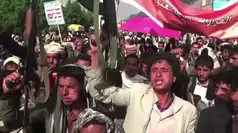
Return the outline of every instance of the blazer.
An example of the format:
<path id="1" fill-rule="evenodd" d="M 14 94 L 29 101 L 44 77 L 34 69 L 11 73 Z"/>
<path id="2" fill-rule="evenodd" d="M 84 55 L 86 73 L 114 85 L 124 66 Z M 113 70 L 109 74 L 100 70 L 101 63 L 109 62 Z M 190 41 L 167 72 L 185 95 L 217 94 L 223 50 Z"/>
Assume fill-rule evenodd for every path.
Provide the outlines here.
<path id="1" fill-rule="evenodd" d="M 100 72 L 101 71 L 92 70 L 90 71 L 85 71 L 89 82 L 89 92 L 91 96 L 97 100 L 100 100 L 105 103 L 111 103 L 118 106 L 123 106 L 127 107 L 127 111 L 125 119 L 123 126 L 125 133 L 146 133 L 147 128 L 150 121 L 150 118 L 155 99 L 154 98 L 154 92 L 151 86 L 147 84 L 143 84 L 139 83 L 134 85 L 131 89 L 121 89 L 116 87 L 96 88 L 95 89 L 95 85 L 103 81 Z M 171 105 L 173 109 L 173 117 L 175 121 L 176 126 L 174 128 L 174 133 L 194 133 L 195 124 L 197 115 L 196 108 L 191 104 L 181 99 L 174 95 L 174 101 Z"/>
<path id="2" fill-rule="evenodd" d="M 225 105 L 219 105 L 219 104 L 213 107 L 209 108 L 208 108 L 202 111 L 200 115 L 196 130 L 196 133 L 232 133 L 232 115 L 228 109 Z"/>

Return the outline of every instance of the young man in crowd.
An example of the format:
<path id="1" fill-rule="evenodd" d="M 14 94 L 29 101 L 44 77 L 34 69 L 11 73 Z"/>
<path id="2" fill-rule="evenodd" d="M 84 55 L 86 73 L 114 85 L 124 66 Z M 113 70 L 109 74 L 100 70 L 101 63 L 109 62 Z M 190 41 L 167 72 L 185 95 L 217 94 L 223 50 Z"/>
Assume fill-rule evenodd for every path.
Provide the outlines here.
<path id="1" fill-rule="evenodd" d="M 233 70 L 229 71 L 225 71 L 220 73 L 215 77 L 213 79 L 216 86 L 216 91 L 215 96 L 216 104 L 214 107 L 208 108 L 202 111 L 199 119 L 196 131 L 196 133 L 237 133 L 238 131 L 237 123 L 238 121 L 238 112 L 237 107 L 238 107 L 237 103 L 238 99 L 237 80 L 237 70 Z"/>
<path id="2" fill-rule="evenodd" d="M 221 54 L 218 59 L 221 66 L 224 66 L 228 64 L 230 60 L 230 54 L 232 49 L 232 45 L 228 43 L 224 42 L 225 43 L 220 44 L 220 50 Z"/>
<path id="3" fill-rule="evenodd" d="M 20 118 L 19 114 L 20 104 L 21 90 L 23 86 L 23 83 L 21 74 L 17 71 L 20 67 L 20 60 L 17 56 L 12 56 L 5 60 L 3 64 L 3 69 L 1 72 L 1 85 L 0 104 L 0 108 L 1 106 L 0 113 L 0 132 L 10 132 L 19 128 L 20 128 L 21 124 L 22 124 Z M 13 85 L 8 86 L 10 85 L 9 84 L 15 84 Z"/>
<path id="4" fill-rule="evenodd" d="M 189 83 L 188 82 L 189 101 L 195 105 L 199 110 L 203 109 L 207 107 L 210 107 L 212 103 L 210 99 L 209 101 L 207 98 L 208 93 L 209 77 L 211 72 L 212 72 L 214 64 L 212 58 L 206 54 L 202 55 L 201 55 L 196 59 L 195 64 L 195 71 L 196 75 L 192 76 L 191 77 Z M 199 102 L 199 106 L 198 104 Z"/>
<path id="5" fill-rule="evenodd" d="M 106 103 L 111 103 L 115 105 L 120 106 L 127 107 L 127 112 L 123 127 L 126 133 L 140 133 L 163 132 L 170 133 L 174 132 L 179 133 L 193 133 L 195 125 L 196 119 L 196 110 L 194 106 L 172 94 L 171 88 L 177 77 L 180 72 L 180 64 L 176 57 L 168 53 L 160 52 L 154 54 L 151 58 L 148 67 L 148 73 L 151 85 L 145 84 L 140 84 L 136 83 L 129 89 L 122 89 L 115 87 L 105 86 L 97 85 L 98 83 L 102 83 L 101 76 L 101 69 L 97 64 L 90 72 L 95 74 L 90 74 L 89 71 L 85 74 L 88 76 L 90 87 L 90 91 L 91 96 Z M 139 116 L 142 119 L 138 120 Z M 98 86 L 94 87 L 96 85 Z"/>
<path id="6" fill-rule="evenodd" d="M 97 113 L 87 116 L 87 112 L 86 114 L 85 112 L 90 110 L 86 110 L 87 106 L 87 99 L 86 90 L 84 86 L 85 79 L 85 75 L 84 70 L 80 67 L 76 65 L 72 64 L 70 64 L 63 67 L 59 70 L 59 83 L 58 87 L 59 88 L 54 91 L 54 95 L 57 95 L 57 101 L 54 110 L 54 112 L 50 114 L 50 117 L 47 117 L 46 133 L 58 133 L 62 132 L 67 133 L 65 132 L 72 133 L 78 132 L 83 133 L 107 133 L 106 124 L 110 124 L 111 127 L 112 123 L 111 121 L 105 121 L 110 119 L 105 116 Z M 92 121 L 89 122 L 86 120 L 93 116 L 93 117 L 96 117 L 92 120 L 96 120 L 96 124 Z M 97 116 L 99 115 L 103 116 L 101 117 Z M 81 125 L 79 123 L 84 124 L 80 126 Z M 103 123 L 99 123 L 102 122 L 103 120 Z M 84 116 L 86 115 L 87 117 Z M 104 117 L 103 119 L 101 118 Z"/>

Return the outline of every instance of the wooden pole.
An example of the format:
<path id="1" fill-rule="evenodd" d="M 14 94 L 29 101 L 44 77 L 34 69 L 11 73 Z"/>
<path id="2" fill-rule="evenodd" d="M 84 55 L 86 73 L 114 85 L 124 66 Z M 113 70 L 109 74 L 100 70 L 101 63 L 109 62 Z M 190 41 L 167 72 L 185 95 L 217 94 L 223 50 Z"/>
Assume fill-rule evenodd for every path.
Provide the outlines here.
<path id="1" fill-rule="evenodd" d="M 59 25 L 57 25 L 58 33 L 60 38 L 61 44 L 62 46 L 63 40 L 62 41 L 61 31 Z"/>
<path id="2" fill-rule="evenodd" d="M 100 65 L 104 65 L 104 58 L 102 52 L 101 43 L 100 45 L 99 30 L 99 4 L 100 4 L 99 0 L 94 0 L 93 3 L 94 3 L 93 7 L 93 11 L 94 15 L 93 14 L 94 24 L 94 33 L 96 36 L 96 42 L 98 45 L 97 44 L 98 54 L 98 58 Z"/>

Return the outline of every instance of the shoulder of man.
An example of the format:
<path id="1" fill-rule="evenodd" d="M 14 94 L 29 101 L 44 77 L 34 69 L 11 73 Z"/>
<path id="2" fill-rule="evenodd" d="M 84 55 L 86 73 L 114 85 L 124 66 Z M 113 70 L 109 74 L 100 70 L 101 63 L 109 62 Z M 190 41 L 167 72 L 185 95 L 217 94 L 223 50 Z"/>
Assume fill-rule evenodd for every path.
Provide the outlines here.
<path id="1" fill-rule="evenodd" d="M 151 89 L 151 85 L 150 84 L 142 83 L 136 83 L 132 86 L 131 91 L 132 92 L 136 94 L 142 94 L 146 93 Z"/>

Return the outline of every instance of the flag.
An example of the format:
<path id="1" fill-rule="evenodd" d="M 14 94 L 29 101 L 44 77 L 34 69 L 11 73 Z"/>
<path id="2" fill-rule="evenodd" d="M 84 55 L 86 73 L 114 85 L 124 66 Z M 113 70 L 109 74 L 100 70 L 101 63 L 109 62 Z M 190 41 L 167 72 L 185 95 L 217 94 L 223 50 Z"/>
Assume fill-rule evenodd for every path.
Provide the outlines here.
<path id="1" fill-rule="evenodd" d="M 202 9 L 198 8 L 194 8 L 187 5 L 178 0 L 121 0 L 121 1 L 132 5 L 136 7 L 142 11 L 150 17 L 157 23 L 161 26 L 164 27 L 176 30 L 199 34 L 211 37 L 222 39 L 227 39 L 238 38 L 238 5 L 237 3 L 229 7 L 222 10 L 216 11 Z"/>

